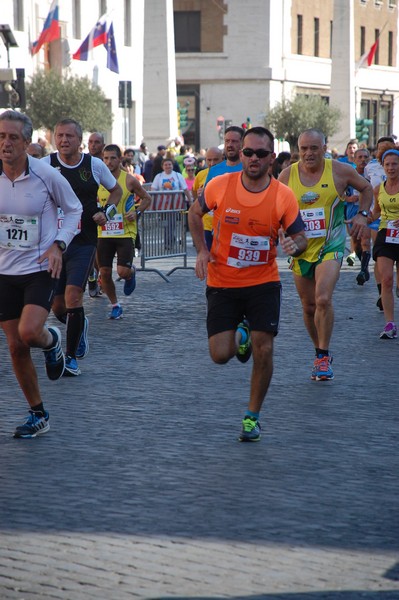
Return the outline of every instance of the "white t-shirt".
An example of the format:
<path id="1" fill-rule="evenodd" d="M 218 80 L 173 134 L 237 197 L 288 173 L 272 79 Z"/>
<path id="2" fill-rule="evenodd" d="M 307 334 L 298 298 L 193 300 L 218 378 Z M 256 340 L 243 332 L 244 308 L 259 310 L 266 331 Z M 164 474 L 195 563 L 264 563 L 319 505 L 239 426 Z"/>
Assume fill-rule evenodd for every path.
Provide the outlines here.
<path id="1" fill-rule="evenodd" d="M 172 171 L 169 175 L 163 172 L 156 175 L 151 185 L 151 190 L 160 191 L 168 191 L 187 190 L 187 184 L 183 176 L 179 173 Z"/>
<path id="2" fill-rule="evenodd" d="M 55 169 L 43 161 L 29 156 L 27 169 L 12 182 L 2 170 L 0 160 L 0 274 L 13 275 L 22 275 L 47 270 L 48 261 L 38 264 L 38 260 L 57 238 L 68 245 L 77 232 L 82 210 L 82 206 L 67 180 Z M 58 230 L 58 206 L 65 214 L 62 228 Z"/>
<path id="3" fill-rule="evenodd" d="M 383 166 L 379 163 L 377 159 L 372 159 L 366 166 L 364 170 L 364 176 L 371 184 L 373 188 L 374 188 L 382 182 L 386 180 L 386 175 Z"/>

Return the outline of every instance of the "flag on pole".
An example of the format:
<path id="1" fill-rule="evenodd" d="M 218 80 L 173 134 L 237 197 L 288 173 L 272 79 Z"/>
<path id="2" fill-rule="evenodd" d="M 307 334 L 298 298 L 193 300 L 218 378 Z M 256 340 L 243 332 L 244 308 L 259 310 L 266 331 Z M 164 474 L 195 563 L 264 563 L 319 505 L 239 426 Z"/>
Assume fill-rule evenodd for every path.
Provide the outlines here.
<path id="1" fill-rule="evenodd" d="M 119 73 L 118 61 L 117 56 L 113 25 L 112 21 L 108 26 L 107 19 L 107 15 L 103 15 L 97 22 L 95 26 L 72 57 L 73 59 L 78 60 L 87 61 L 89 56 L 89 52 L 94 48 L 103 44 L 107 52 L 107 68 L 116 73 Z"/>
<path id="2" fill-rule="evenodd" d="M 106 17 L 104 14 L 97 22 L 93 29 L 90 32 L 76 52 L 72 55 L 72 59 L 86 61 L 88 60 L 89 52 L 94 48 L 101 45 L 105 45 L 107 42 L 107 24 Z"/>
<path id="3" fill-rule="evenodd" d="M 367 59 L 367 65 L 370 66 L 373 62 L 374 58 L 377 48 L 379 40 L 379 38 L 377 38 L 377 39 L 371 47 L 366 57 Z"/>
<path id="4" fill-rule="evenodd" d="M 357 68 L 358 69 L 362 67 L 371 66 L 373 62 L 374 58 L 377 48 L 379 40 L 379 38 L 376 39 L 376 40 L 369 50 L 369 51 L 362 55 L 358 63 Z"/>
<path id="5" fill-rule="evenodd" d="M 31 49 L 31 54 L 33 55 L 37 53 L 45 43 L 48 43 L 60 38 L 59 13 L 58 0 L 53 0 L 47 17 L 44 23 L 43 29 L 37 41 L 33 42 Z"/>
<path id="6" fill-rule="evenodd" d="M 107 68 L 116 73 L 119 73 L 118 60 L 116 50 L 115 40 L 113 28 L 113 24 L 112 21 L 108 29 L 106 46 L 107 54 Z"/>

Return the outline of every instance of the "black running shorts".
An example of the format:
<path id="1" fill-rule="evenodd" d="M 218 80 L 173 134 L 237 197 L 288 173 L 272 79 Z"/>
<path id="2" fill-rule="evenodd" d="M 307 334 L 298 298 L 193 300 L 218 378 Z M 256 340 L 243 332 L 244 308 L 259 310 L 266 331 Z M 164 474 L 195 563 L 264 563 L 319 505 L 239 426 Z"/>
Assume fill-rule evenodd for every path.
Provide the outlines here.
<path id="1" fill-rule="evenodd" d="M 6 321 L 16 319 L 20 317 L 24 306 L 30 304 L 43 307 L 49 312 L 53 299 L 56 280 L 52 278 L 50 273 L 46 271 L 37 272 L 25 275 L 0 275 L 0 321 Z"/>
<path id="2" fill-rule="evenodd" d="M 135 243 L 135 239 L 131 238 L 99 238 L 97 246 L 97 259 L 99 267 L 112 267 L 115 254 L 117 257 L 117 265 L 124 267 L 131 267 L 133 263 Z"/>
<path id="3" fill-rule="evenodd" d="M 385 257 L 390 259 L 395 262 L 399 261 L 399 243 L 390 243 L 385 241 L 387 229 L 382 229 L 378 231 L 377 236 L 375 242 L 373 246 L 373 258 L 375 261 L 380 257 Z"/>
<path id="4" fill-rule="evenodd" d="M 277 336 L 279 325 L 281 298 L 281 282 L 272 282 L 254 286 L 239 288 L 216 288 L 208 286 L 206 292 L 208 313 L 207 318 L 208 338 L 225 331 L 235 330 L 244 317 L 248 320 L 252 331 L 270 332 Z"/>
<path id="5" fill-rule="evenodd" d="M 80 244 L 72 241 L 63 256 L 63 265 L 61 275 L 56 287 L 55 295 L 63 295 L 67 285 L 72 285 L 85 290 L 87 281 L 92 269 L 96 252 L 96 246 L 89 244 Z"/>

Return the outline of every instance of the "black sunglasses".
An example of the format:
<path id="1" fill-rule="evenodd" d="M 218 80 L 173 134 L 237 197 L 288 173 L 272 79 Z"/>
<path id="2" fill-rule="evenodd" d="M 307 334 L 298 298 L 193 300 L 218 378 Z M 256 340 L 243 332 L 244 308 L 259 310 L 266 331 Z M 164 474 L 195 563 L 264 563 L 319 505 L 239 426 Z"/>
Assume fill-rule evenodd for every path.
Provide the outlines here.
<path id="1" fill-rule="evenodd" d="M 243 148 L 242 151 L 243 155 L 247 157 L 251 157 L 255 154 L 257 158 L 262 159 L 260 158 L 265 158 L 274 152 L 263 149 L 254 150 L 250 148 Z"/>

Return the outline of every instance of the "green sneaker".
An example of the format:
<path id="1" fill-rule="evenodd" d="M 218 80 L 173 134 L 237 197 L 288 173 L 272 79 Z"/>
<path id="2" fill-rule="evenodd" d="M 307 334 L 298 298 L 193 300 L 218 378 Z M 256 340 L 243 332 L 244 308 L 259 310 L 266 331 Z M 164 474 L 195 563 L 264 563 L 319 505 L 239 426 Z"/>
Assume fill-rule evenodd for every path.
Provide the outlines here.
<path id="1" fill-rule="evenodd" d="M 240 362 L 245 363 L 248 361 L 252 354 L 251 335 L 248 321 L 245 318 L 237 327 L 237 331 L 241 329 L 246 333 L 247 338 L 245 343 L 239 345 L 238 350 L 236 356 Z"/>
<path id="2" fill-rule="evenodd" d="M 239 442 L 255 442 L 261 440 L 261 427 L 259 422 L 254 418 L 246 415 L 242 422 L 242 431 L 239 437 Z"/>

